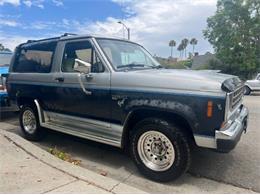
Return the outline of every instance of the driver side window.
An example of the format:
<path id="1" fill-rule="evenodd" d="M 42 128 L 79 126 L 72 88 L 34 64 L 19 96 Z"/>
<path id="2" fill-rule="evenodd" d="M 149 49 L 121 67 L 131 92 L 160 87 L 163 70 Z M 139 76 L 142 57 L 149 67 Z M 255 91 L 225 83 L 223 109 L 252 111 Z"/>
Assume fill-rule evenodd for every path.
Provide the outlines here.
<path id="1" fill-rule="evenodd" d="M 82 66 L 82 63 L 78 63 L 78 61 L 84 62 L 84 64 L 88 64 L 91 68 L 91 72 L 95 72 L 96 73 L 100 72 L 104 72 L 104 67 L 102 63 L 96 53 L 94 49 L 89 41 L 79 41 L 75 42 L 67 43 L 65 46 L 61 68 L 62 72 L 86 72 L 83 70 L 89 68 L 86 66 Z"/>

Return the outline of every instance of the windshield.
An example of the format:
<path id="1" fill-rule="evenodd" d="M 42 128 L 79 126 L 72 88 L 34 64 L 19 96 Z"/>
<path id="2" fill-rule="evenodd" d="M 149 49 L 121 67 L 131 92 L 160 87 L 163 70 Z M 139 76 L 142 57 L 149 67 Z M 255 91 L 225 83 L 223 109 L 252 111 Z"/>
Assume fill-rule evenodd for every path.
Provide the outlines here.
<path id="1" fill-rule="evenodd" d="M 97 41 L 103 50 L 109 60 L 113 66 L 116 70 L 124 70 L 146 68 L 152 68 L 160 66 L 160 64 L 143 48 L 140 45 L 132 43 L 125 41 L 116 40 L 108 39 L 97 39 Z"/>

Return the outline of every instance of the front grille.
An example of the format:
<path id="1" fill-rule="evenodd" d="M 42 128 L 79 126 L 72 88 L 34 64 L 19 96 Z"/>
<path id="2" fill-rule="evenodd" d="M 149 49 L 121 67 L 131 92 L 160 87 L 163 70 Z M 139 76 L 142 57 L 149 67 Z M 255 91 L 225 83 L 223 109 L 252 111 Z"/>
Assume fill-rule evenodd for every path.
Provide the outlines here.
<path id="1" fill-rule="evenodd" d="M 230 103 L 231 101 L 230 108 L 231 110 L 235 109 L 239 103 L 240 103 L 242 98 L 244 94 L 244 86 L 243 86 L 239 88 L 230 94 Z"/>

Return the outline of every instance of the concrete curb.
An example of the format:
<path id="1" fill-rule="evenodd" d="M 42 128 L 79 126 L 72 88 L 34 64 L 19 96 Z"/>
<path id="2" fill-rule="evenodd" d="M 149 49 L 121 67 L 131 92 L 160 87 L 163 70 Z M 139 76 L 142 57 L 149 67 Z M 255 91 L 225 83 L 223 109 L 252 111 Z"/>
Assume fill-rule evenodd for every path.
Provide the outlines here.
<path id="1" fill-rule="evenodd" d="M 13 133 L 0 129 L 0 133 L 14 144 L 25 151 L 27 153 L 34 157 L 38 160 L 49 166 L 58 170 L 75 178 L 86 182 L 97 187 L 107 191 L 111 193 L 134 193 L 143 194 L 147 192 L 145 192 L 115 180 L 98 174 L 89 170 L 83 168 L 61 160 L 52 155 L 28 141 L 17 135 Z"/>

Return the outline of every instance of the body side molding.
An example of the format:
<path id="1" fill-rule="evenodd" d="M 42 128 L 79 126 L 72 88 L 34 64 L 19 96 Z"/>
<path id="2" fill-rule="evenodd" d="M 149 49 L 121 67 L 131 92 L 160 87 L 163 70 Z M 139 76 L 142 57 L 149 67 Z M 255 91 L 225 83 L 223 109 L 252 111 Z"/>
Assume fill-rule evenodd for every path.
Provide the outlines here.
<path id="1" fill-rule="evenodd" d="M 34 101 L 36 105 L 39 119 L 40 126 L 47 128 L 64 133 L 91 140 L 94 141 L 103 143 L 121 148 L 122 146 L 122 140 L 123 126 L 100 121 L 91 119 L 87 119 L 79 117 L 72 116 L 51 112 L 42 110 L 39 102 L 36 98 Z"/>

